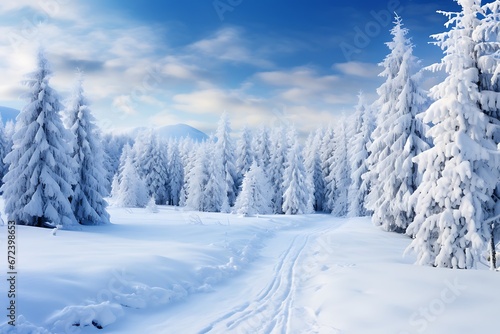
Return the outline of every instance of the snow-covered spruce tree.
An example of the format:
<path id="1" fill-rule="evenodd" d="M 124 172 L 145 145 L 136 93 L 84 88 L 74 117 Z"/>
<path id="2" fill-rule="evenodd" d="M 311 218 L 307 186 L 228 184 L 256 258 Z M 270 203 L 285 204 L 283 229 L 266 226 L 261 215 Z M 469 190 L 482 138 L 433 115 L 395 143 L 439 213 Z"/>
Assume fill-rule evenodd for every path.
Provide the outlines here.
<path id="1" fill-rule="evenodd" d="M 227 195 L 228 185 L 226 170 L 224 167 L 223 156 L 216 153 L 220 151 L 215 142 L 209 142 L 207 148 L 208 156 L 210 157 L 209 162 L 209 173 L 210 177 L 204 190 L 205 195 L 208 200 L 208 205 L 205 210 L 209 212 L 229 212 L 230 207 L 229 204 L 229 199 Z"/>
<path id="2" fill-rule="evenodd" d="M 186 206 L 189 195 L 190 180 L 193 173 L 194 173 L 196 160 L 197 160 L 197 154 L 200 146 L 204 145 L 204 143 L 200 144 L 195 144 L 190 138 L 186 137 L 179 142 L 179 151 L 181 159 L 183 165 L 184 181 L 183 185 L 181 189 L 179 203 L 180 206 Z"/>
<path id="3" fill-rule="evenodd" d="M 82 73 L 78 73 L 78 76 L 72 99 L 66 113 L 66 118 L 67 126 L 73 136 L 72 141 L 72 157 L 75 163 L 75 168 L 74 173 L 76 182 L 73 187 L 73 195 L 71 199 L 71 205 L 77 222 L 84 225 L 92 225 L 109 223 L 109 215 L 106 209 L 107 203 L 104 199 L 107 192 L 107 183 L 106 172 L 103 166 L 103 161 L 104 153 L 99 136 L 100 136 L 83 90 L 83 80 Z"/>
<path id="4" fill-rule="evenodd" d="M 315 211 L 321 211 L 323 207 L 324 193 L 325 181 L 322 173 L 320 153 L 321 145 L 321 140 L 323 136 L 323 129 L 319 128 L 314 134 L 310 133 L 307 139 L 304 149 L 304 164 L 314 190 L 314 198 L 313 207 Z"/>
<path id="5" fill-rule="evenodd" d="M 415 192 L 416 206 L 416 215 L 414 221 L 408 228 L 408 234 L 416 236 L 408 249 L 417 252 L 417 264 L 462 269 L 474 267 L 486 245 L 486 241 L 489 236 L 489 228 L 485 223 L 485 217 L 492 204 L 491 196 L 498 180 L 497 159 L 489 153 L 497 148 L 488 132 L 489 117 L 480 109 L 480 93 L 478 85 L 479 75 L 474 55 L 476 43 L 472 40 L 472 33 L 477 25 L 479 5 L 478 0 L 457 0 L 462 9 L 460 13 L 444 13 L 449 19 L 446 26 L 451 26 L 450 31 L 432 36 L 445 53 L 441 62 L 432 66 L 433 70 L 445 69 L 447 76 L 445 80 L 431 89 L 431 94 L 435 101 L 424 114 L 423 121 L 434 125 L 427 133 L 432 138 L 435 146 L 417 156 L 415 160 L 423 174 L 421 183 Z"/>
<path id="6" fill-rule="evenodd" d="M 254 161 L 266 171 L 270 163 L 271 156 L 270 151 L 270 141 L 269 128 L 262 126 L 258 131 L 254 137 L 253 140 Z"/>
<path id="7" fill-rule="evenodd" d="M 28 103 L 17 117 L 16 131 L 13 137 L 13 150 L 6 156 L 5 161 L 9 166 L 9 170 L 4 177 L 2 189 L 5 200 L 5 210 L 9 220 L 14 220 L 17 224 L 44 227 L 60 224 L 66 227 L 77 224 L 69 200 L 72 195 L 72 185 L 75 181 L 73 175 L 74 164 L 70 156 L 70 147 L 68 143 L 71 136 L 62 123 L 59 113 L 62 108 L 56 93 L 49 85 L 50 72 L 46 58 L 40 50 L 37 59 L 37 69 L 32 73 L 28 75 L 25 82 L 30 90 L 26 96 Z"/>
<path id="8" fill-rule="evenodd" d="M 114 181 L 113 188 L 113 204 L 119 207 L 128 207 L 132 208 L 137 207 L 144 208 L 150 199 L 146 185 L 138 173 L 133 161 L 133 155 L 130 148 L 130 151 L 126 145 L 122 155 L 124 163 L 123 168 L 120 172 L 120 176 Z"/>
<path id="9" fill-rule="evenodd" d="M 239 190 L 241 188 L 244 176 L 251 166 L 254 160 L 252 148 L 252 132 L 246 125 L 243 129 L 241 136 L 237 143 L 236 154 L 237 157 L 236 164 L 237 181 L 236 184 Z"/>
<path id="10" fill-rule="evenodd" d="M 140 177 L 143 179 L 147 187 L 148 192 L 148 196 L 153 197 L 158 205 L 165 205 L 170 199 L 170 189 L 169 191 L 170 182 L 168 172 L 167 147 L 165 143 L 161 142 L 157 135 L 151 129 L 137 138 L 133 148 L 135 155 L 135 164 Z"/>
<path id="11" fill-rule="evenodd" d="M 247 173 L 245 174 L 242 185 L 242 190 L 238 197 L 234 208 L 238 214 L 242 214 L 246 216 L 250 216 L 258 214 L 272 214 L 270 191 L 271 186 L 266 175 L 261 167 L 254 162 Z"/>
<path id="12" fill-rule="evenodd" d="M 237 175 L 235 166 L 236 160 L 234 147 L 230 133 L 231 133 L 230 122 L 228 118 L 228 114 L 224 111 L 219 121 L 216 133 L 217 141 L 215 145 L 215 159 L 213 161 L 219 160 L 224 175 L 227 200 L 229 206 L 233 206 L 236 200 L 237 188 Z"/>
<path id="13" fill-rule="evenodd" d="M 264 171 L 267 173 L 271 186 L 270 190 L 272 203 L 273 212 L 277 214 L 282 214 L 284 188 L 283 188 L 285 165 L 289 148 L 289 141 L 287 128 L 283 126 L 275 128 L 271 133 L 270 140 L 271 145 L 270 150 L 270 162 L 268 168 Z M 295 131 L 289 135 L 296 136 Z M 293 141 L 296 138 L 289 138 Z"/>
<path id="14" fill-rule="evenodd" d="M 177 141 L 170 141 L 168 147 L 168 170 L 170 185 L 169 184 L 170 196 L 169 195 L 170 201 L 168 204 L 175 206 L 180 206 L 181 191 L 184 183 L 184 171 L 180 155 Z"/>
<path id="15" fill-rule="evenodd" d="M 322 173 L 325 184 L 323 196 L 323 204 L 322 211 L 331 213 L 333 209 L 333 198 L 334 188 L 329 187 L 335 185 L 327 181 L 331 173 L 332 162 L 333 164 L 332 158 L 335 146 L 334 141 L 335 136 L 333 127 L 331 125 L 326 128 L 321 144 L 320 154 Z"/>
<path id="16" fill-rule="evenodd" d="M 119 189 L 122 178 L 123 172 L 124 166 L 125 168 L 125 163 L 132 150 L 131 146 L 128 143 L 123 146 L 122 153 L 121 153 L 118 166 L 117 171 L 113 178 L 111 190 L 111 196 L 114 200 L 118 197 L 119 193 Z"/>
<path id="17" fill-rule="evenodd" d="M 290 135 L 291 147 L 289 150 L 285 167 L 283 183 L 284 192 L 282 209 L 285 214 L 289 215 L 304 214 L 308 214 L 313 212 L 313 206 L 314 196 L 311 192 L 312 187 L 308 183 L 309 179 L 305 169 L 301 148 L 296 135 Z"/>
<path id="18" fill-rule="evenodd" d="M 366 182 L 363 182 L 362 175 L 366 173 L 368 169 L 367 160 L 369 156 L 368 147 L 371 143 L 370 137 L 373 127 L 371 113 L 366 103 L 363 93 L 358 94 L 358 103 L 355 110 L 353 126 L 354 126 L 350 148 L 350 159 L 351 181 L 348 192 L 348 201 L 349 203 L 348 216 L 353 217 L 365 216 L 369 214 L 365 208 L 365 199 L 369 190 Z"/>
<path id="19" fill-rule="evenodd" d="M 9 139 L 8 139 L 5 127 L 1 117 L 0 118 L 0 187 L 2 183 L 2 178 L 4 177 L 8 170 L 8 164 L 5 163 L 3 159 L 4 159 L 6 155 L 10 152 L 11 148 L 11 144 Z"/>
<path id="20" fill-rule="evenodd" d="M 348 207 L 348 190 L 350 183 L 350 172 L 348 151 L 347 144 L 347 130 L 346 117 L 342 116 L 340 123 L 336 129 L 334 140 L 335 147 L 332 156 L 330 160 L 331 164 L 330 170 L 330 174 L 326 180 L 328 185 L 327 188 L 330 189 L 328 201 L 330 201 L 332 208 L 332 214 L 338 217 L 343 217 L 347 215 Z"/>
<path id="21" fill-rule="evenodd" d="M 193 162 L 192 167 L 188 175 L 186 191 L 187 196 L 185 205 L 193 210 L 202 211 L 207 211 L 208 204 L 208 200 L 205 195 L 205 189 L 210 177 L 209 173 L 210 171 L 210 163 L 207 150 L 208 143 L 204 143 L 199 145 L 193 158 L 196 158 Z"/>
<path id="22" fill-rule="evenodd" d="M 198 211 L 213 212 L 227 211 L 229 209 L 227 201 L 225 182 L 223 175 L 222 164 L 220 158 L 214 155 L 215 145 L 212 140 L 200 145 L 197 151 L 194 166 L 189 178 L 188 195 L 186 202 L 186 206 Z"/>
<path id="23" fill-rule="evenodd" d="M 368 166 L 369 170 L 366 176 L 369 180 L 371 188 L 365 203 L 366 208 L 373 212 L 372 219 L 373 223 L 388 231 L 404 233 L 407 227 L 414 217 L 414 210 L 409 199 L 417 187 L 417 170 L 412 160 L 417 154 L 428 148 L 421 132 L 422 128 L 416 118 L 426 100 L 425 94 L 419 87 L 418 81 L 414 74 L 418 61 L 413 55 L 413 46 L 407 36 L 408 30 L 404 28 L 400 17 L 396 16 L 392 32 L 393 40 L 387 44 L 390 50 L 389 54 L 381 64 L 385 68 L 381 74 L 386 80 L 377 90 L 378 98 L 374 105 L 377 116 L 377 125 L 372 135 L 372 142 L 369 148 Z"/>
<path id="24" fill-rule="evenodd" d="M 478 23 L 473 33 L 472 38 L 476 44 L 474 54 L 479 72 L 478 88 L 481 95 L 480 108 L 489 116 L 491 136 L 497 146 L 500 142 L 500 56 L 499 58 L 500 50 L 500 1 L 493 1 L 482 6 L 478 15 L 481 19 Z M 500 183 L 493 194 L 493 201 L 495 205 L 489 215 L 500 215 Z M 497 231 L 500 235 L 500 230 L 497 222 Z"/>
<path id="25" fill-rule="evenodd" d="M 104 166 L 107 172 L 106 177 L 108 181 L 108 187 L 107 192 L 111 194 L 111 187 L 113 179 L 118 170 L 120 163 L 120 159 L 122 152 L 123 148 L 127 143 L 132 144 L 133 142 L 131 138 L 126 135 L 104 134 L 101 138 L 101 143 L 103 147 L 105 154 L 105 161 Z"/>

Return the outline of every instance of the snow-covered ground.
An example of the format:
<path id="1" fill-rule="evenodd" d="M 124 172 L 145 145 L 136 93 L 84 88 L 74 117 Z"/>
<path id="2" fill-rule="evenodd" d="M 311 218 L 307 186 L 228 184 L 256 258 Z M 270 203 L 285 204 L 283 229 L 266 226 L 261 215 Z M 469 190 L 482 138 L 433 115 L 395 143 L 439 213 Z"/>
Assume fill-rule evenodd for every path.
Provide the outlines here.
<path id="1" fill-rule="evenodd" d="M 368 218 L 341 219 L 321 214 L 298 216 L 268 216 L 245 218 L 231 214 L 187 212 L 171 207 L 159 206 L 159 213 L 151 213 L 144 209 L 110 209 L 112 225 L 97 227 L 83 227 L 78 231 L 59 230 L 54 236 L 51 230 L 18 226 L 17 231 L 18 254 L 17 301 L 18 325 L 15 330 L 6 324 L 6 316 L 1 320 L 0 333 L 336 333 L 397 333 L 495 333 L 497 312 L 495 302 L 500 300 L 500 275 L 482 268 L 475 270 L 453 270 L 414 266 L 414 257 L 402 255 L 410 240 L 403 236 L 382 231 L 372 226 Z M 0 293 L 1 307 L 4 311 L 7 305 L 6 276 L 6 256 L 2 256 Z M 6 226 L 2 226 L 0 247 L 6 248 Z"/>

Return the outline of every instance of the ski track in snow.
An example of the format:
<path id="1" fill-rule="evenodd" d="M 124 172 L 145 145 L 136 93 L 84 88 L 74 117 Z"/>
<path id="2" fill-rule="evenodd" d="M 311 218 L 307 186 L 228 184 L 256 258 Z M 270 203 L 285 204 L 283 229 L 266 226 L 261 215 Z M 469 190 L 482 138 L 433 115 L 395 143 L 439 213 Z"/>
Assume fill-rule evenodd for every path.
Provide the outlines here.
<path id="1" fill-rule="evenodd" d="M 275 266 L 272 280 L 259 294 L 255 299 L 250 302 L 246 302 L 241 304 L 217 319 L 198 333 L 200 334 L 221 333 L 225 332 L 240 333 L 271 333 L 282 334 L 291 332 L 291 321 L 294 310 L 294 302 L 296 291 L 299 285 L 299 276 L 297 272 L 302 263 L 302 255 L 312 239 L 327 229 L 331 229 L 333 226 L 323 226 L 308 234 L 300 234 L 294 237 L 289 247 L 283 252 Z M 316 319 L 308 319 L 312 328 L 316 327 Z M 310 316 L 315 317 L 314 313 Z"/>

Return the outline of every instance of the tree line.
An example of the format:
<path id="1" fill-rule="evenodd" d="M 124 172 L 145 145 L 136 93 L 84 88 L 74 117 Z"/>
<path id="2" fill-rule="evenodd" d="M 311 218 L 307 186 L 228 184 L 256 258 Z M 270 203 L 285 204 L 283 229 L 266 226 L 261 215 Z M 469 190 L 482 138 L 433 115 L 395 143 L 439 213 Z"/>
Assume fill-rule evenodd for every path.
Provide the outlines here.
<path id="1" fill-rule="evenodd" d="M 216 132 L 207 140 L 201 143 L 186 139 L 165 141 L 153 131 L 145 131 L 133 140 L 124 136 L 102 135 L 97 131 L 79 79 L 72 103 L 65 109 L 48 83 L 50 74 L 45 57 L 39 54 L 37 70 L 27 77 L 28 103 L 19 115 L 12 139 L 12 148 L 4 160 L 7 169 L 2 187 L 8 216 L 20 224 L 41 226 L 108 223 L 105 196 L 114 206 L 145 207 L 149 201 L 211 212 L 233 212 L 244 215 L 269 214 L 305 214 L 317 211 L 331 213 L 337 217 L 371 215 L 373 223 L 388 231 L 406 234 L 413 238 L 409 250 L 416 253 L 419 264 L 453 268 L 472 268 L 478 262 L 495 232 L 495 220 L 499 212 L 500 81 L 499 42 L 500 0 L 483 4 L 478 0 L 457 0 L 462 11 L 443 14 L 448 18 L 447 31 L 431 36 L 444 55 L 440 62 L 424 69 L 445 73 L 445 79 L 427 92 L 422 89 L 420 61 L 413 55 L 414 47 L 400 17 L 396 15 L 386 57 L 381 64 L 384 82 L 377 90 L 377 100 L 369 104 L 361 92 L 353 115 L 340 117 L 337 123 L 311 132 L 303 146 L 294 127 L 286 125 L 253 129 L 245 127 L 235 142 L 227 113 L 221 117 Z M 59 112 L 63 110 L 66 117 L 64 127 Z"/>

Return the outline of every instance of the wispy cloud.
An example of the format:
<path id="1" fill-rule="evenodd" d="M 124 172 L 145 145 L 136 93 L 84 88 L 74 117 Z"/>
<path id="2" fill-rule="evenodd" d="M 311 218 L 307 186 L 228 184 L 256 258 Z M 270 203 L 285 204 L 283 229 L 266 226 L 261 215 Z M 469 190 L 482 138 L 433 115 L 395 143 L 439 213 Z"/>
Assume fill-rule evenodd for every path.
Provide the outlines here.
<path id="1" fill-rule="evenodd" d="M 377 76 L 383 69 L 376 64 L 352 61 L 351 62 L 337 63 L 332 66 L 333 69 L 341 73 L 346 75 L 359 77 L 366 78 L 372 78 Z"/>
<path id="2" fill-rule="evenodd" d="M 240 29 L 233 27 L 226 27 L 219 30 L 212 35 L 206 38 L 192 44 L 189 49 L 196 53 L 200 53 L 204 56 L 224 61 L 247 64 L 263 68 L 268 68 L 273 67 L 273 63 L 259 55 L 255 48 L 251 48 L 248 41 L 242 37 L 243 31 Z"/>

